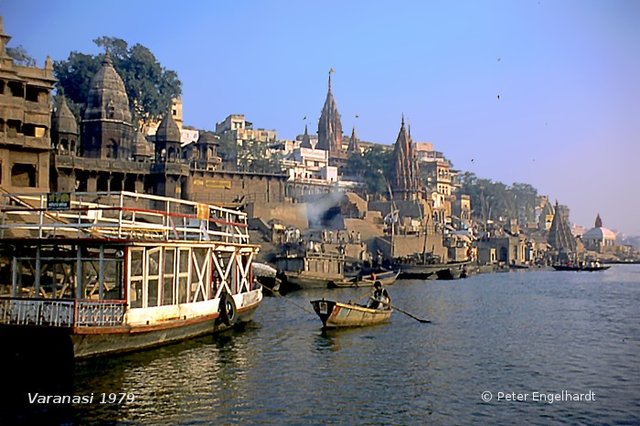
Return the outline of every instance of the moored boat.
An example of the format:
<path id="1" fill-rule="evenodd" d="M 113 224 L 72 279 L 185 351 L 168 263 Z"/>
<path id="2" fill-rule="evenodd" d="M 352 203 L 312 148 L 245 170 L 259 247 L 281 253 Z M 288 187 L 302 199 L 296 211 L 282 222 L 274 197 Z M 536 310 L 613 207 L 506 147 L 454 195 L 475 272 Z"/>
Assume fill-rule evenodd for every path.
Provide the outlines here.
<path id="1" fill-rule="evenodd" d="M 573 265 L 555 264 L 557 265 L 552 265 L 555 270 L 560 271 L 583 271 L 588 272 L 601 271 L 609 269 L 611 265 L 599 265 L 601 264 L 595 265 Z"/>
<path id="2" fill-rule="evenodd" d="M 284 278 L 283 286 L 288 290 L 292 290 L 316 288 L 328 288 L 343 286 L 350 286 L 355 279 L 355 276 L 348 276 L 349 269 L 354 267 L 347 260 L 345 256 L 335 253 L 307 253 L 305 254 L 278 258 L 275 262 L 277 269 Z"/>
<path id="3" fill-rule="evenodd" d="M 372 309 L 364 306 L 322 299 L 320 300 L 314 300 L 310 302 L 313 306 L 314 310 L 320 318 L 323 324 L 323 328 L 332 328 L 351 327 L 370 326 L 384 323 L 390 320 L 393 309 Z"/>
<path id="4" fill-rule="evenodd" d="M 250 243 L 245 213 L 188 201 L 122 191 L 118 192 L 35 194 L 9 194 L 2 197 L 0 235 L 0 327 L 3 350 L 30 349 L 36 339 L 65 349 L 77 359 L 144 349 L 226 329 L 249 320 L 262 301 L 262 288 L 253 281 L 252 261 L 259 248 Z"/>
<path id="5" fill-rule="evenodd" d="M 392 271 L 382 270 L 384 271 L 373 272 L 367 275 L 344 282 L 334 283 L 333 287 L 372 287 L 377 280 L 384 286 L 392 285 L 396 281 L 401 271 Z"/>
<path id="6" fill-rule="evenodd" d="M 453 280 L 467 277 L 467 262 L 463 263 L 458 263 L 446 264 L 449 265 L 445 268 L 441 269 L 436 272 L 437 278 L 440 280 Z"/>
<path id="7" fill-rule="evenodd" d="M 456 279 L 467 275 L 465 269 L 470 262 L 466 261 L 462 262 L 436 263 L 417 261 L 413 259 L 394 261 L 394 266 L 400 269 L 399 279 L 429 279 L 435 276 L 439 279 Z"/>

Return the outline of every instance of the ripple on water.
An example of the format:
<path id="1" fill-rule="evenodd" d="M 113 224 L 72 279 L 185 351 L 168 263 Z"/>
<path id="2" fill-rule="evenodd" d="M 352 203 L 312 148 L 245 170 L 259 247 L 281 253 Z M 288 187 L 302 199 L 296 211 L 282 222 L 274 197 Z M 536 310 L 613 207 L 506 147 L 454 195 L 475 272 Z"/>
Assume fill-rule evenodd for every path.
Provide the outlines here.
<path id="1" fill-rule="evenodd" d="M 266 298 L 254 320 L 243 332 L 233 332 L 121 357 L 80 363 L 67 379 L 74 393 L 127 392 L 136 394 L 134 403 L 116 406 L 73 406 L 60 410 L 42 409 L 36 420 L 69 423 L 129 422 L 151 424 L 427 424 L 513 424 L 526 419 L 527 424 L 639 424 L 640 366 L 640 265 L 614 266 L 603 274 L 576 274 L 547 271 L 479 275 L 460 281 L 402 281 L 389 288 L 395 305 L 419 317 L 434 321 L 424 325 L 396 311 L 390 323 L 376 327 L 323 333 L 307 301 L 320 297 L 358 300 L 364 289 L 299 292 L 280 298 Z M 591 390 L 597 394 L 595 402 L 512 402 L 496 400 L 498 392 L 559 392 L 563 390 L 582 393 Z M 0 413 L 0 422 L 21 410 L 16 406 Z M 480 399 L 482 391 L 491 391 L 495 399 L 487 403 Z"/>

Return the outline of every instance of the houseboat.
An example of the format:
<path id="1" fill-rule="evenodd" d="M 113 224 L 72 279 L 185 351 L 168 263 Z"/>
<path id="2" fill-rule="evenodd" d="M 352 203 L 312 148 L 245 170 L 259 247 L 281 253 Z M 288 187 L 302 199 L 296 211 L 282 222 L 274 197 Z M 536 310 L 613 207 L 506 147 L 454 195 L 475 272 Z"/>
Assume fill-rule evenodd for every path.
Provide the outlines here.
<path id="1" fill-rule="evenodd" d="M 259 246 L 250 244 L 246 214 L 239 211 L 188 201 L 129 192 L 98 192 L 90 193 L 0 194 L 0 337 L 3 350 L 17 351 L 35 345 L 45 353 L 55 347 L 77 359 L 131 351 L 157 346 L 223 330 L 249 320 L 262 301 L 262 288 L 252 280 L 252 262 Z"/>

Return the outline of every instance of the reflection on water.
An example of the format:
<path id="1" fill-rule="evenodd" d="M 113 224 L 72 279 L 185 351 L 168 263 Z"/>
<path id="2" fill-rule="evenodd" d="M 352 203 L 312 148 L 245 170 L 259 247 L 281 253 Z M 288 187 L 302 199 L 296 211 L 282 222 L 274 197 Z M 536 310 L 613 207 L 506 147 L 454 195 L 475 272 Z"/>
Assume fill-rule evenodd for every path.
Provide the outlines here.
<path id="1" fill-rule="evenodd" d="M 525 418 L 531 424 L 566 423 L 640 423 L 638 400 L 640 386 L 640 266 L 616 266 L 603 273 L 588 274 L 550 271 L 481 275 L 458 281 L 403 281 L 389 288 L 395 304 L 419 317 L 433 319 L 433 324 L 423 324 L 396 312 L 390 323 L 368 328 L 322 331 L 319 319 L 311 312 L 308 300 L 323 297 L 357 300 L 363 289 L 321 290 L 291 293 L 286 298 L 266 298 L 252 323 L 246 329 L 120 357 L 92 360 L 64 367 L 42 350 L 24 368 L 13 359 L 2 364 L 14 378 L 10 387 L 4 387 L 0 423 L 61 423 L 78 424 L 113 421 L 153 424 L 200 423 L 211 424 L 361 424 L 470 423 L 511 424 Z M 136 395 L 132 403 L 46 406 L 28 405 L 26 392 L 73 394 L 123 393 Z M 596 392 L 595 402 L 520 403 L 501 401 L 482 402 L 481 392 L 561 392 Z M 45 365 L 50 373 L 41 377 Z"/>

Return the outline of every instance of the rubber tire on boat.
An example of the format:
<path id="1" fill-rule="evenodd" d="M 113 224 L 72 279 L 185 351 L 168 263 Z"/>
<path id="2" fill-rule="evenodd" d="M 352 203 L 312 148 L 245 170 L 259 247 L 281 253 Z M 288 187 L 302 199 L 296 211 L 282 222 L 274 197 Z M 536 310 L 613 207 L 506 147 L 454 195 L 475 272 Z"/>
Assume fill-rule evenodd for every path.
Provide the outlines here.
<path id="1" fill-rule="evenodd" d="M 236 307 L 233 297 L 227 293 L 223 293 L 221 297 L 219 308 L 220 318 L 223 323 L 228 326 L 232 326 L 236 321 L 237 314 Z"/>

